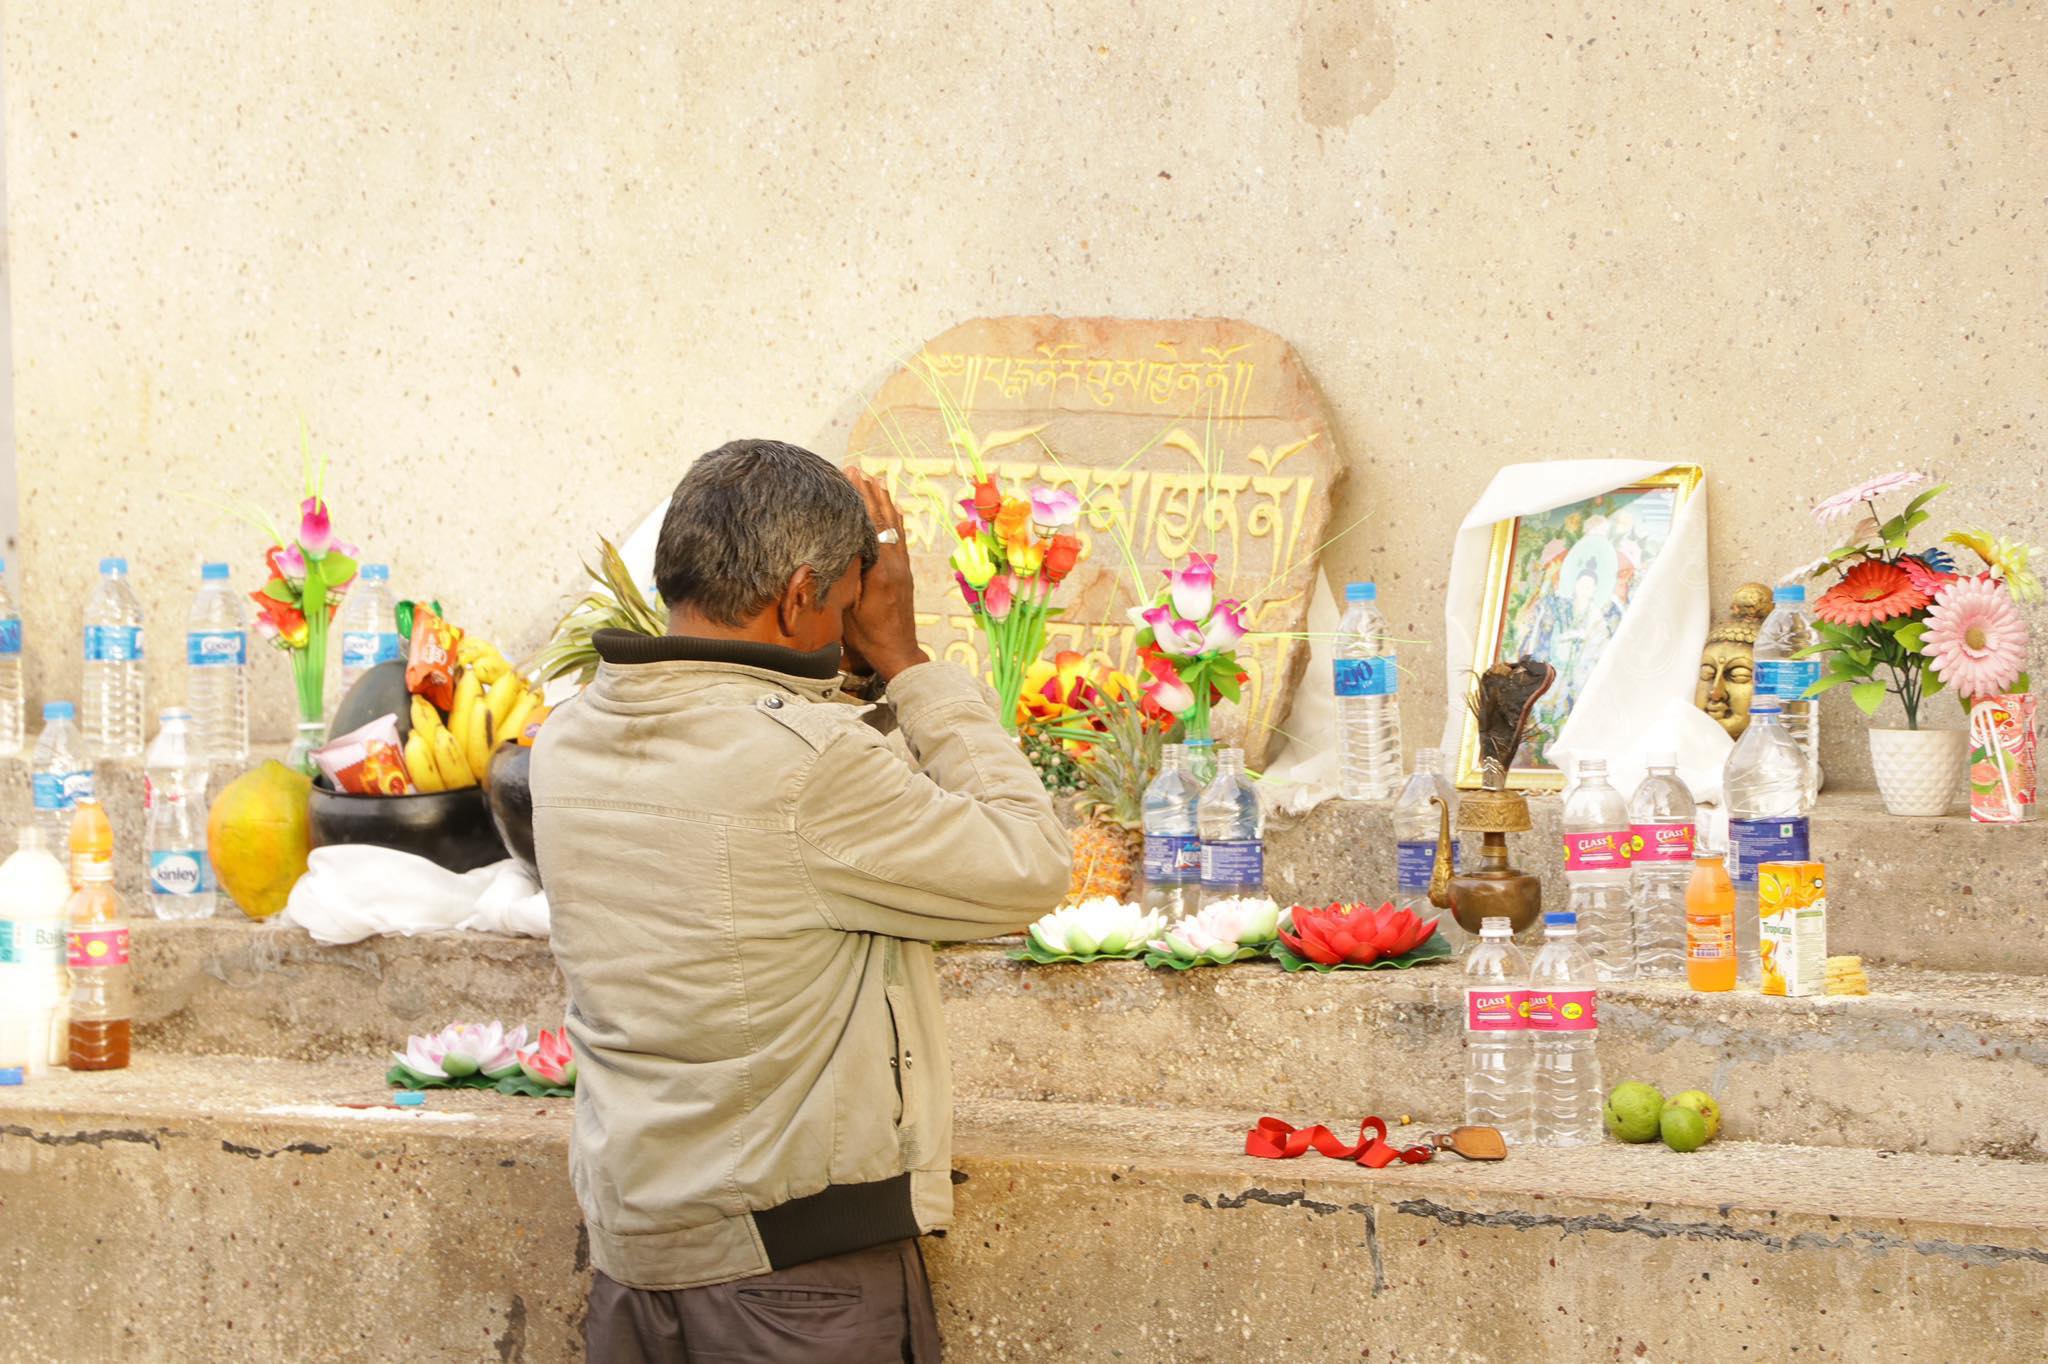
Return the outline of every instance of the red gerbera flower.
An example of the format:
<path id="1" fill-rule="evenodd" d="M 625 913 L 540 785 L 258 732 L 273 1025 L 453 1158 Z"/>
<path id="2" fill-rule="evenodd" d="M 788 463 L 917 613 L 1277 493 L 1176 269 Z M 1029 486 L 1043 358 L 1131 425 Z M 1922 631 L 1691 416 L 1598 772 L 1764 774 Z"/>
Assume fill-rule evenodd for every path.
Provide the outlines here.
<path id="1" fill-rule="evenodd" d="M 1813 612 L 1821 620 L 1838 626 L 1859 627 L 1905 615 L 1927 606 L 1932 600 L 1932 593 L 1917 587 L 1906 571 L 1896 564 L 1878 560 L 1866 560 L 1854 568 L 1815 602 Z"/>

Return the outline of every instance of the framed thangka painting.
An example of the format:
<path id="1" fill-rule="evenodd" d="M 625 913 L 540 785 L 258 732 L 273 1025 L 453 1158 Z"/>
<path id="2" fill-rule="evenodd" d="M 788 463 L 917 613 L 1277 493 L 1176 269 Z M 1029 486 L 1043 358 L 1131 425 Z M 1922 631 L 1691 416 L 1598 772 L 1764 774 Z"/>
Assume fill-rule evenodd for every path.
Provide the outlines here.
<path id="1" fill-rule="evenodd" d="M 1475 675 L 1496 663 L 1531 656 L 1554 666 L 1557 681 L 1538 701 L 1507 781 L 1512 789 L 1561 789 L 1565 777 L 1549 754 L 1605 650 L 1633 603 L 1637 588 L 1669 542 L 1677 510 L 1701 482 L 1702 470 L 1689 464 L 1573 503 L 1495 523 L 1473 664 Z M 1460 747 L 1458 784 L 1476 787 L 1479 783 L 1477 722 L 1468 714 Z"/>

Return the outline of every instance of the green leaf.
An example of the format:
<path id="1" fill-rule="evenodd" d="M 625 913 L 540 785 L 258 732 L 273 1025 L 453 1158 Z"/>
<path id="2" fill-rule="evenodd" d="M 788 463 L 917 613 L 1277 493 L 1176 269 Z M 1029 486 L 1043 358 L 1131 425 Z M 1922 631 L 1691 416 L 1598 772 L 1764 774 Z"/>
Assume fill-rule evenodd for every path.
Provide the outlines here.
<path id="1" fill-rule="evenodd" d="M 2031 682 L 2030 673 L 2023 671 L 2007 689 L 2009 694 L 2025 694 L 2031 692 Z"/>
<path id="2" fill-rule="evenodd" d="M 1218 669 L 1214 671 L 1213 684 L 1221 695 L 1228 700 L 1237 703 L 1241 698 L 1241 689 L 1235 672 Z"/>
<path id="3" fill-rule="evenodd" d="M 1931 667 L 1927 667 L 1924 671 L 1925 680 L 1922 687 L 1922 698 L 1928 698 L 1938 694 L 1946 688 L 1947 684 L 1940 674 Z"/>
<path id="4" fill-rule="evenodd" d="M 496 1092 L 507 1095 L 540 1098 L 564 1098 L 573 1097 L 575 1090 L 573 1086 L 564 1087 L 534 1080 L 521 1071 L 500 1079 L 491 1086 Z"/>
<path id="5" fill-rule="evenodd" d="M 1147 949 L 1141 945 L 1121 952 L 1082 954 L 1063 953 L 1057 954 L 1048 952 L 1035 941 L 1027 940 L 1026 946 L 1006 952 L 1008 959 L 1040 965 L 1065 964 L 1085 964 L 1100 961 L 1134 961 L 1142 957 Z M 1096 735 L 1098 742 L 1102 736 Z"/>
<path id="6" fill-rule="evenodd" d="M 335 552 L 331 552 L 318 561 L 318 567 L 324 582 L 331 586 L 342 584 L 352 579 L 358 571 L 359 566 L 356 560 L 346 555 Z"/>
<path id="7" fill-rule="evenodd" d="M 1220 963 L 1206 956 L 1194 959 L 1184 959 L 1154 950 L 1148 950 L 1144 958 L 1146 966 L 1156 969 L 1165 968 L 1180 971 L 1186 971 L 1197 967 L 1229 964 L 1267 956 L 1269 943 L 1256 946 L 1243 946 L 1226 962 Z"/>
<path id="8" fill-rule="evenodd" d="M 1868 716 L 1872 716 L 1882 704 L 1888 691 L 1882 682 L 1869 681 L 1857 684 L 1852 690 L 1852 698 L 1857 706 Z"/>
<path id="9" fill-rule="evenodd" d="M 1905 509 L 1905 514 L 1909 515 L 1918 512 L 1935 497 L 1946 491 L 1950 485 L 1943 483 L 1927 489 L 1912 499 Z"/>
<path id="10" fill-rule="evenodd" d="M 1858 675 L 1839 673 L 1826 674 L 1807 689 L 1803 694 L 1807 698 L 1817 697 L 1841 684 L 1860 680 Z"/>
<path id="11" fill-rule="evenodd" d="M 262 594 L 272 600 L 288 605 L 298 606 L 298 597 L 284 580 L 272 577 L 262 588 Z"/>
<path id="12" fill-rule="evenodd" d="M 1905 625 L 1895 631 L 1895 637 L 1902 646 L 1909 651 L 1916 654 L 1922 652 L 1928 622 L 1924 619 L 1909 619 Z"/>

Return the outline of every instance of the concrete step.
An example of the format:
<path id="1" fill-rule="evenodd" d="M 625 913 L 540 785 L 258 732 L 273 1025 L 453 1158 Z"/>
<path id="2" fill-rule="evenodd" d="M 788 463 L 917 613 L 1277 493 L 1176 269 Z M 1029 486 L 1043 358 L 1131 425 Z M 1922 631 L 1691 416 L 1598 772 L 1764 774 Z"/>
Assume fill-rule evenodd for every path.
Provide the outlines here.
<path id="1" fill-rule="evenodd" d="M 1462 1092 L 1462 985 L 1449 962 L 1405 971 L 1290 975 L 1264 962 L 1182 973 L 1148 971 L 1134 962 L 1036 968 L 1009 961 L 999 946 L 962 944 L 939 953 L 959 1092 L 988 1097 L 1174 1107 L 1194 1092 L 1231 1109 L 1274 1105 L 1312 1111 L 1453 1112 Z M 1753 1140 L 2048 1159 L 2048 995 L 2036 977 L 1941 972 L 1873 967 L 1875 994 L 1867 998 L 1787 1000 L 1746 993 L 1701 997 L 1676 984 L 1635 983 L 1603 992 L 1601 1058 L 1608 1081 L 1643 1078 L 1669 1091 L 1705 1087 L 1726 1102 L 1730 1135 Z M 485 935 L 377 939 L 347 947 L 320 947 L 299 931 L 219 919 L 201 924 L 141 924 L 134 937 L 140 987 L 139 1046 L 157 1052 L 248 1054 L 307 1060 L 391 1050 L 406 1036 L 461 1017 L 552 1026 L 562 1018 L 564 990 L 545 942 Z"/>
<path id="2" fill-rule="evenodd" d="M 1811 823 L 1812 854 L 1829 867 L 1830 949 L 1879 961 L 1950 970 L 2048 974 L 2048 903 L 2041 894 L 2041 876 L 2048 863 L 2048 821 L 2012 826 L 1974 824 L 1964 813 L 1930 820 L 1888 816 L 1875 793 L 1823 793 Z M 1267 869 L 1275 894 L 1310 903 L 1391 896 L 1395 884 L 1390 803 L 1332 800 L 1301 820 L 1269 829 Z M 1545 905 L 1562 909 L 1567 901 L 1561 870 L 1558 796 L 1532 797 L 1533 831 L 1510 837 L 1517 864 L 1544 877 Z"/>
<path id="3" fill-rule="evenodd" d="M 1600 1358 L 2022 1359 L 2038 1355 L 2048 1294 L 2048 1167 L 1940 1156 L 1723 1142 L 1686 1157 L 1656 1147 L 1516 1152 L 1497 1166 L 1440 1160 L 1374 1172 L 1313 1157 L 1284 1165 L 1239 1154 L 1254 1109 L 1225 1113 L 964 1099 L 955 1149 L 959 1221 L 944 1242 L 928 1244 L 951 1359 L 959 1364 L 1026 1359 L 1167 1361 Z M 564 1177 L 569 1106 L 476 1094 L 432 1095 L 426 1112 L 346 1107 L 383 1099 L 375 1064 L 145 1056 L 127 1073 L 59 1076 L 0 1096 L 0 1330 L 22 1360 L 574 1359 L 585 1265 L 578 1217 Z M 1355 1122 L 1356 1109 L 1282 1116 Z M 111 1286 L 77 1310 L 79 1284 Z"/>

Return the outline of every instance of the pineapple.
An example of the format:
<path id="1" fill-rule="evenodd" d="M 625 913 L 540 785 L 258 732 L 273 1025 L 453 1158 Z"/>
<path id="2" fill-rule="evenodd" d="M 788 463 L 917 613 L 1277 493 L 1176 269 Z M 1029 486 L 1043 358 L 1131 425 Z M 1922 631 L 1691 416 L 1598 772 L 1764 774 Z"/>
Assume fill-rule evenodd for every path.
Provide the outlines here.
<path id="1" fill-rule="evenodd" d="M 1103 699 L 1093 713 L 1103 732 L 1091 733 L 1087 750 L 1076 757 L 1080 795 L 1076 810 L 1087 818 L 1071 836 L 1073 860 L 1068 903 L 1105 895 L 1121 900 L 1129 899 L 1143 854 L 1142 795 L 1159 770 L 1163 735 L 1158 727 L 1145 721 L 1137 695 L 1121 699 Z"/>
<path id="2" fill-rule="evenodd" d="M 596 583 L 557 624 L 549 643 L 520 670 L 534 672 L 542 682 L 569 675 L 587 685 L 597 671 L 599 659 L 591 637 L 599 629 L 621 629 L 655 637 L 667 631 L 667 611 L 657 594 L 651 602 L 632 578 L 617 547 L 610 540 L 600 538 L 600 567 L 585 566 L 585 573 Z"/>
<path id="3" fill-rule="evenodd" d="M 1035 723 L 1027 721 L 1019 727 L 1018 740 L 1025 755 L 1032 764 L 1048 792 L 1056 797 L 1072 794 L 1080 785 L 1079 769 L 1074 757 L 1059 740 L 1048 735 Z"/>

